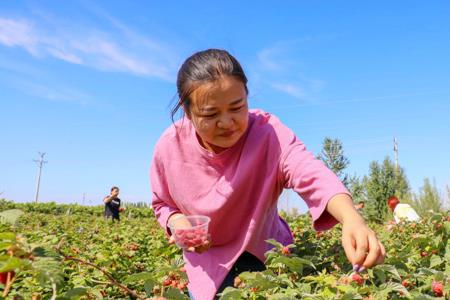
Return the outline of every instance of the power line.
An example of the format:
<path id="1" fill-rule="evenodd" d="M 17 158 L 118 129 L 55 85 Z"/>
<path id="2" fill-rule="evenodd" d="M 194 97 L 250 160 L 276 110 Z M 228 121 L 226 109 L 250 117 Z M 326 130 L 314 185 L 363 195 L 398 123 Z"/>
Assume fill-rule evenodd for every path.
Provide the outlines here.
<path id="1" fill-rule="evenodd" d="M 399 164 L 398 166 L 398 144 L 397 139 L 398 138 L 394 137 L 394 153 L 395 165 L 395 169 L 398 175 Z"/>
<path id="2" fill-rule="evenodd" d="M 38 152 L 38 153 L 40 157 L 38 160 L 34 160 L 34 162 L 36 162 L 38 166 L 38 171 L 37 184 L 35 200 L 35 203 L 38 203 L 39 192 L 40 186 L 40 182 L 42 170 L 43 164 L 47 163 L 47 161 L 44 161 L 44 157 L 46 153 Z"/>

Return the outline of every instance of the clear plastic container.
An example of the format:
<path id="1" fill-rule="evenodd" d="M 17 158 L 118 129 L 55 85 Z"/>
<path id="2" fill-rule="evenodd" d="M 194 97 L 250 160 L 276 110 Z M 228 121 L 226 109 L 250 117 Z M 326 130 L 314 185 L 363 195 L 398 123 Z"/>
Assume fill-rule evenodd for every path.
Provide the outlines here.
<path id="1" fill-rule="evenodd" d="M 210 218 L 206 216 L 196 215 L 189 216 L 180 216 L 175 218 L 170 221 L 168 225 L 177 245 L 181 248 L 186 249 L 192 247 L 197 247 L 203 245 L 208 239 L 208 229 Z"/>

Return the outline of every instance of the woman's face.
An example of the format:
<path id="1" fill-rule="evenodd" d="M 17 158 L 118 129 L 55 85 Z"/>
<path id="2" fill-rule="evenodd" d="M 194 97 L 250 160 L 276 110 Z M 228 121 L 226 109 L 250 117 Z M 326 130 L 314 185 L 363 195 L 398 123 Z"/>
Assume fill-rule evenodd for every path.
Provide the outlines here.
<path id="1" fill-rule="evenodd" d="M 192 92 L 190 110 L 187 116 L 192 122 L 196 130 L 200 142 L 207 150 L 218 153 L 234 145 L 245 132 L 248 125 L 248 110 L 247 95 L 245 87 L 243 83 L 234 77 L 230 76 L 225 76 L 214 82 L 204 84 L 200 86 Z"/>

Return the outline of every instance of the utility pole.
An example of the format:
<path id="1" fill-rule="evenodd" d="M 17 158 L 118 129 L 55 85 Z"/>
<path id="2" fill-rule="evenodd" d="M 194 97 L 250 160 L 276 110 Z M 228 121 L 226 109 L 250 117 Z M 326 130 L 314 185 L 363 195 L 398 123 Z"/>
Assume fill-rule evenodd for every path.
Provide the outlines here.
<path id="1" fill-rule="evenodd" d="M 82 204 L 83 206 L 85 202 L 85 199 L 86 193 L 83 193 L 83 197 Z"/>
<path id="2" fill-rule="evenodd" d="M 395 169 L 398 175 L 399 164 L 398 163 L 398 143 L 396 137 L 394 137 L 394 153 L 395 165 Z"/>
<path id="3" fill-rule="evenodd" d="M 37 185 L 35 200 L 35 203 L 38 203 L 38 199 L 40 186 L 40 182 L 42 170 L 43 164 L 47 163 L 47 161 L 44 161 L 44 157 L 46 153 L 38 152 L 40 159 L 39 160 L 35 160 L 33 161 L 37 163 L 39 170 L 38 172 Z"/>

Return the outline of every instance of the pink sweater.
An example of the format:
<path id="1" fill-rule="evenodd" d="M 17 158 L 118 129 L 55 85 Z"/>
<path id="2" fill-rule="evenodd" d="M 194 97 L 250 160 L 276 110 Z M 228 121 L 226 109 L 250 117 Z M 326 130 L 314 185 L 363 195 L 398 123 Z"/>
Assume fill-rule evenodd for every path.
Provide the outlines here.
<path id="1" fill-rule="evenodd" d="M 248 130 L 235 145 L 218 154 L 209 152 L 199 144 L 193 125 L 186 117 L 166 130 L 156 144 L 151 169 L 152 204 L 158 221 L 167 231 L 167 221 L 170 215 L 178 211 L 186 215 L 200 214 L 211 217 L 210 229 L 212 248 L 201 254 L 184 252 L 185 266 L 190 283 L 188 287 L 196 300 L 211 300 L 230 269 L 242 252 L 247 251 L 264 261 L 264 253 L 272 247 L 264 241 L 272 237 L 285 245 L 293 243 L 292 233 L 285 221 L 278 215 L 277 200 L 284 188 L 291 188 L 300 195 L 308 205 L 316 230 L 327 230 L 338 222 L 325 211 L 326 204 L 334 195 L 348 192 L 339 179 L 307 150 L 302 142 L 297 139 L 293 132 L 272 115 L 259 110 L 250 110 Z"/>

